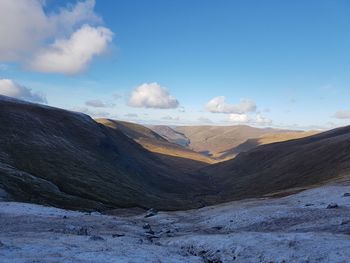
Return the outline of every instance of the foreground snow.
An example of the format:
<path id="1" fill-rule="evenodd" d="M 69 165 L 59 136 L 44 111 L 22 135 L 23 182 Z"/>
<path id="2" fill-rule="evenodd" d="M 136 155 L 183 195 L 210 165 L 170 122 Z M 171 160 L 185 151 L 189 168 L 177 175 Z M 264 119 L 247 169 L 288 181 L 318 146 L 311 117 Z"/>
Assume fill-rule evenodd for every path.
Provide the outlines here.
<path id="1" fill-rule="evenodd" d="M 162 212 L 155 216 L 146 219 L 143 214 L 125 216 L 125 210 L 114 211 L 118 216 L 82 213 L 28 204 L 9 202 L 0 202 L 0 262 L 349 262 L 350 256 L 350 196 L 343 195 L 350 192 L 350 186 L 334 186 L 316 188 L 283 198 L 239 201 L 201 209 L 181 212 Z M 337 203 L 337 208 L 327 209 L 329 203 Z"/>

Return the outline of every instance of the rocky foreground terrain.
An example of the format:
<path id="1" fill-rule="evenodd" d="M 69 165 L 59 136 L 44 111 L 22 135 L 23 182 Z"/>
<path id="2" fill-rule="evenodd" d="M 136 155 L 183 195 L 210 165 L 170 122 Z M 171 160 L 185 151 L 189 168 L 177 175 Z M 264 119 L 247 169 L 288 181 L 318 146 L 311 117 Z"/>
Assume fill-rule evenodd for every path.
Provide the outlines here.
<path id="1" fill-rule="evenodd" d="M 114 210 L 107 215 L 102 214 L 71 211 L 31 204 L 11 202 L 0 202 L 0 262 L 114 262 L 267 262 L 349 262 L 350 254 L 350 183 L 338 183 L 304 191 L 287 197 L 243 200 L 195 210 L 172 212 L 152 212 L 151 217 L 145 217 L 145 211 L 136 209 L 124 209 Z"/>

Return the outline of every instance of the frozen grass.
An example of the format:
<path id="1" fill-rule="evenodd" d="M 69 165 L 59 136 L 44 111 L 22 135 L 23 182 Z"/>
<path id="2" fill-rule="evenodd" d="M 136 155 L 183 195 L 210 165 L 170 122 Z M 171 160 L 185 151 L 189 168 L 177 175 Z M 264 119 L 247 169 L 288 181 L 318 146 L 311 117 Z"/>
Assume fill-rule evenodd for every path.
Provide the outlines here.
<path id="1" fill-rule="evenodd" d="M 205 262 L 347 262 L 350 257 L 350 196 L 346 197 L 343 193 L 350 193 L 350 186 L 333 185 L 321 187 L 283 198 L 238 201 L 196 210 L 173 212 L 161 212 L 157 215 L 146 219 L 141 215 L 125 217 L 111 216 L 76 212 L 30 204 L 7 202 L 0 202 L 0 262 Z M 142 227 L 146 223 L 150 224 L 153 233 Z M 326 209 L 330 203 L 336 203 L 338 208 Z"/>

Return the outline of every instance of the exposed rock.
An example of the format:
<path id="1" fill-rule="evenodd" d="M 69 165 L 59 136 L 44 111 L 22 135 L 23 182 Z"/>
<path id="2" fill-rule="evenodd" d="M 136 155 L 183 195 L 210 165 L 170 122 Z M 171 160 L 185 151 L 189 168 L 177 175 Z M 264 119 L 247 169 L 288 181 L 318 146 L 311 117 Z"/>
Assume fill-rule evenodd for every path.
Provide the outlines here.
<path id="1" fill-rule="evenodd" d="M 339 207 L 338 204 L 334 203 L 330 203 L 327 207 L 327 209 L 334 209 Z"/>
<path id="2" fill-rule="evenodd" d="M 124 234 L 113 234 L 112 236 L 113 238 L 122 237 L 126 235 Z"/>
<path id="3" fill-rule="evenodd" d="M 88 235 L 88 228 L 84 227 L 82 227 L 78 229 L 77 234 L 80 235 Z"/>
<path id="4" fill-rule="evenodd" d="M 343 197 L 350 197 L 350 193 L 345 193 L 344 192 Z"/>
<path id="5" fill-rule="evenodd" d="M 105 241 L 105 239 L 103 237 L 95 235 L 94 235 L 90 237 L 89 240 L 94 241 Z"/>
<path id="6" fill-rule="evenodd" d="M 143 226 L 143 229 L 151 229 L 151 226 L 147 223 L 146 222 Z"/>
<path id="7" fill-rule="evenodd" d="M 157 215 L 158 211 L 156 209 L 152 208 L 150 209 L 146 212 L 145 218 L 151 217 Z"/>

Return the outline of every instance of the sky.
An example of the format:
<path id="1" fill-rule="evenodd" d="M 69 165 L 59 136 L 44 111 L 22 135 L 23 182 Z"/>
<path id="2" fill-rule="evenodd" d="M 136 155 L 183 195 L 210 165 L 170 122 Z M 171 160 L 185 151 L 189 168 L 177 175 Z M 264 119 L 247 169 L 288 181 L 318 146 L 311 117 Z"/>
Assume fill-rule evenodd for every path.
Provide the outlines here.
<path id="1" fill-rule="evenodd" d="M 0 94 L 88 114 L 94 118 L 104 117 L 148 124 L 185 125 L 229 125 L 244 124 L 260 127 L 272 127 L 294 129 L 327 129 L 350 124 L 350 2 L 346 0 L 284 0 L 235 0 L 175 0 L 130 0 L 126 1 L 88 0 L 0 0 Z"/>

